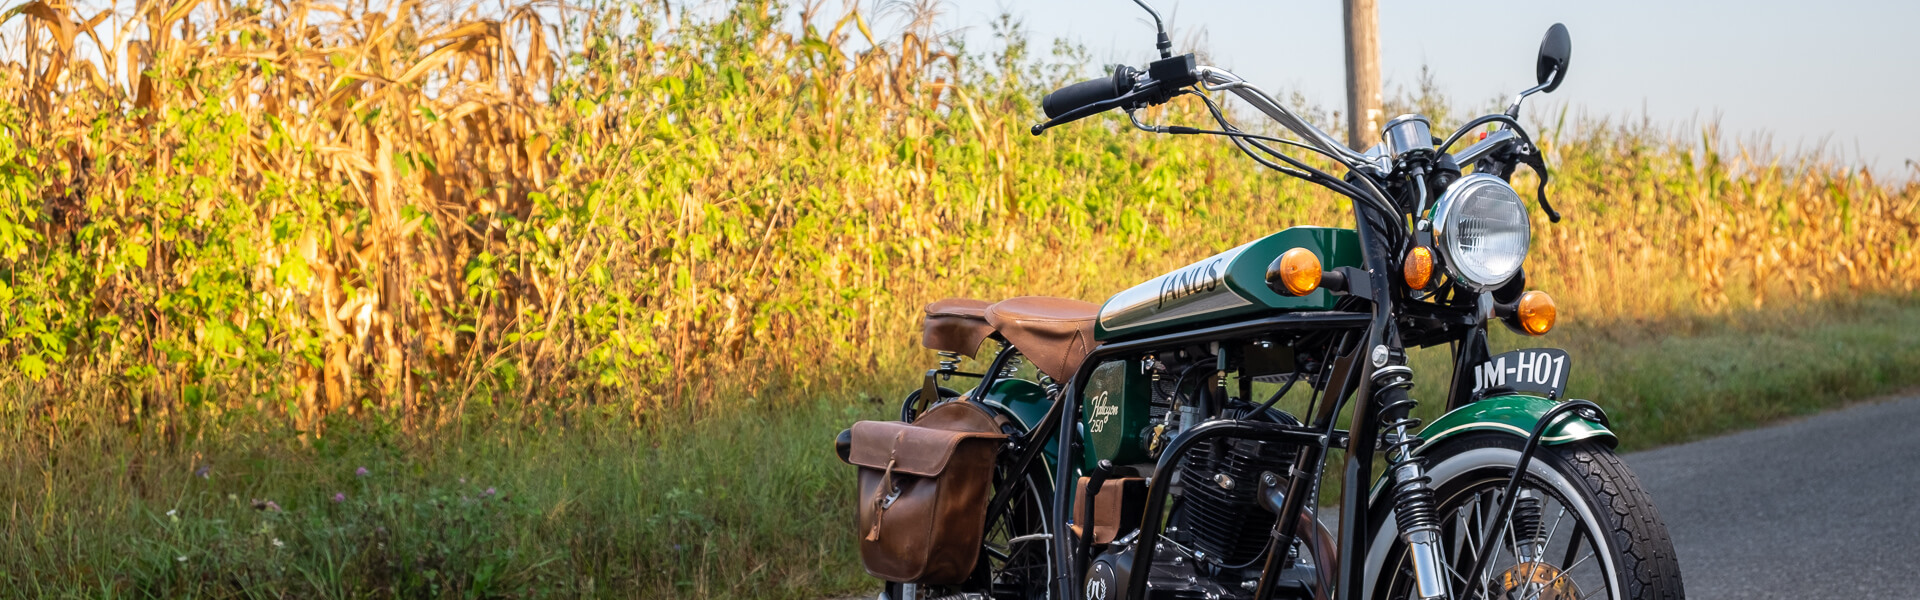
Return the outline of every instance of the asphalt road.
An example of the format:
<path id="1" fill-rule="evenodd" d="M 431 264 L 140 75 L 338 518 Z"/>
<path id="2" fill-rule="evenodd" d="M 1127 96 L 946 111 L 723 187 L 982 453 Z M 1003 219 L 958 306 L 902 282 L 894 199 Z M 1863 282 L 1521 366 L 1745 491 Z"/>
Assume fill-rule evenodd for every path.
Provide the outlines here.
<path id="1" fill-rule="evenodd" d="M 1845 409 L 1759 430 L 1627 455 L 1626 462 L 1640 477 L 1673 536 L 1688 597 L 1700 599 L 1910 598 L 1920 594 L 1920 455 L 1920 396 Z"/>

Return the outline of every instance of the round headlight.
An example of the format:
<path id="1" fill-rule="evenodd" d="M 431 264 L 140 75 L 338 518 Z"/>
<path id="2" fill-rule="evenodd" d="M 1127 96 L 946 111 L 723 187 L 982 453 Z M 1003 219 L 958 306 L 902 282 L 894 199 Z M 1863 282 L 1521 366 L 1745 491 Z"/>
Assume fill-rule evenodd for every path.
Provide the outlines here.
<path id="1" fill-rule="evenodd" d="M 1433 223 L 1435 238 L 1445 260 L 1447 270 L 1458 282 L 1475 291 L 1485 291 L 1505 283 L 1519 271 L 1528 251 L 1530 240 L 1530 225 L 1526 209 L 1519 196 L 1507 183 L 1492 175 L 1475 173 L 1459 179 L 1441 196 L 1435 207 Z"/>

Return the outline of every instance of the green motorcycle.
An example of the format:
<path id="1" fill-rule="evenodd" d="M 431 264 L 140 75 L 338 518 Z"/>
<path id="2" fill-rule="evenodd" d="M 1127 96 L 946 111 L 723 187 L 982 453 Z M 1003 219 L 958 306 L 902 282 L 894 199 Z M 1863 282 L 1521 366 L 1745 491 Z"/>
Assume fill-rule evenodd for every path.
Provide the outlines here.
<path id="1" fill-rule="evenodd" d="M 1554 25 L 1539 48 L 1536 86 L 1518 95 L 1506 112 L 1473 119 L 1442 141 L 1419 114 L 1392 119 L 1370 151 L 1349 149 L 1234 74 L 1174 54 L 1161 26 L 1157 62 L 1053 91 L 1032 133 L 1119 108 L 1144 132 L 1225 137 L 1261 165 L 1323 185 L 1353 201 L 1354 228 L 1291 227 L 1120 292 L 1101 305 L 1061 298 L 949 299 L 928 306 L 922 342 L 943 358 L 902 406 L 900 422 L 863 422 L 840 435 L 840 457 L 860 467 L 862 559 L 892 600 L 1017 598 L 1156 599 L 1683 599 L 1674 547 L 1647 494 L 1611 449 L 1617 440 L 1600 406 L 1564 397 L 1570 357 L 1556 348 L 1490 354 L 1487 331 L 1490 321 L 1534 337 L 1551 331 L 1557 310 L 1549 295 L 1528 289 L 1523 267 L 1530 240 L 1529 210 L 1507 180 L 1523 164 L 1539 173 L 1541 210 L 1559 221 L 1544 192 L 1549 175 L 1539 150 L 1517 117 L 1523 98 L 1556 89 L 1566 75 L 1571 46 L 1564 26 Z M 1408 414 L 1416 403 L 1405 349 L 1441 345 L 1453 351 L 1445 415 L 1425 425 Z M 1217 129 L 1144 124 L 1138 109 L 1188 97 L 1207 104 Z M 1234 128 L 1209 93 L 1233 94 L 1299 137 L 1287 140 Z M 1343 451 L 1337 520 L 1321 514 L 1315 501 L 1330 449 Z M 1348 169 L 1338 178 L 1278 150 L 1280 146 L 1318 153 Z M 1298 383 L 1310 387 L 1307 409 L 1297 416 L 1275 406 Z M 960 369 L 989 339 L 999 346 L 982 373 Z M 1491 124 L 1498 128 L 1463 149 L 1452 150 L 1468 132 Z M 967 377 L 978 381 L 962 393 L 941 384 Z M 1254 395 L 1255 382 L 1280 385 L 1274 394 Z"/>

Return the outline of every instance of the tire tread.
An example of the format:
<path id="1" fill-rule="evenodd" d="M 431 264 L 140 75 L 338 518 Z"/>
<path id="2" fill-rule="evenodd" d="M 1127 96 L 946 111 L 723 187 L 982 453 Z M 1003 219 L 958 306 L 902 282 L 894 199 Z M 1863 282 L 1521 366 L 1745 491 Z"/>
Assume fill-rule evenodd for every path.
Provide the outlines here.
<path id="1" fill-rule="evenodd" d="M 1574 445 L 1543 447 L 1541 454 L 1555 456 L 1569 474 L 1579 478 L 1598 504 L 1598 509 L 1610 515 L 1608 536 L 1627 564 L 1618 565 L 1626 590 L 1625 597 L 1640 600 L 1679 600 L 1684 598 L 1684 590 L 1674 548 L 1670 536 L 1653 503 L 1636 476 L 1619 457 L 1610 450 L 1591 442 L 1583 442 Z"/>

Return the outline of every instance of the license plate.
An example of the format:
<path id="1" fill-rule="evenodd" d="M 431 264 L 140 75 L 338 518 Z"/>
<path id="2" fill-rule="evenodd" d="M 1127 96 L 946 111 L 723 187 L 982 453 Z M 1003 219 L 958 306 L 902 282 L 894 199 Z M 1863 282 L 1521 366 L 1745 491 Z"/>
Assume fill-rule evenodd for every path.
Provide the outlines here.
<path id="1" fill-rule="evenodd" d="M 1535 348 L 1508 352 L 1493 357 L 1475 368 L 1475 395 L 1479 397 L 1505 392 L 1525 392 L 1541 394 L 1550 399 L 1558 399 L 1563 396 L 1570 368 L 1570 358 L 1564 350 L 1552 348 Z"/>

